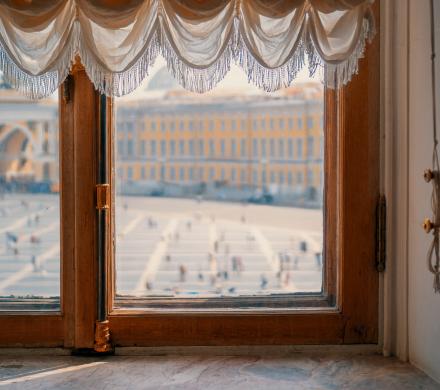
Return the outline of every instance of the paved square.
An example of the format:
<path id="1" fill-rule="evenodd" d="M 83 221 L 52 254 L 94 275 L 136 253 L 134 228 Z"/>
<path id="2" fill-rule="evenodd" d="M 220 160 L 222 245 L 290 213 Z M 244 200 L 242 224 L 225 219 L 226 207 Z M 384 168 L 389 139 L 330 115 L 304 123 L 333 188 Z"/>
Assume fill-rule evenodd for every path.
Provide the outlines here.
<path id="1" fill-rule="evenodd" d="M 313 210 L 220 202 L 201 202 L 185 199 L 126 197 L 117 197 L 116 216 L 116 285 L 118 295 L 182 297 L 227 296 L 271 294 L 299 292 L 320 292 L 322 283 L 322 216 L 320 210 Z M 0 296 L 24 297 L 28 296 L 49 297 L 59 296 L 60 286 L 59 196 L 52 195 L 7 194 L 0 201 Z"/>

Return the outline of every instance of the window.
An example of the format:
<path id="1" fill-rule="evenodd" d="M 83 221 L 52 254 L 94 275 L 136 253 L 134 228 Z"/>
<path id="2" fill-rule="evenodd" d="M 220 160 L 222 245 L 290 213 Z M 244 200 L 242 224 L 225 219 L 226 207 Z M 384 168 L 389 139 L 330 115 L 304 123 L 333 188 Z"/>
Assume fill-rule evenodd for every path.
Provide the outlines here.
<path id="1" fill-rule="evenodd" d="M 14 90 L 2 87 L 3 78 L 0 72 L 0 314 L 11 309 L 10 304 L 16 303 L 11 310 L 20 311 L 29 310 L 31 302 L 35 311 L 47 310 L 60 311 L 61 279 L 61 248 L 62 227 L 60 211 L 61 203 L 60 193 L 63 189 L 60 180 L 61 160 L 59 152 L 60 145 L 59 118 L 59 103 L 57 95 L 38 101 L 27 100 Z"/>
<path id="2" fill-rule="evenodd" d="M 179 140 L 179 154 L 180 156 L 184 156 L 185 154 L 185 144 L 184 140 Z"/>
<path id="3" fill-rule="evenodd" d="M 159 157 L 164 158 L 166 157 L 166 142 L 165 140 L 161 140 L 160 143 L 160 150 L 161 156 Z"/>
<path id="4" fill-rule="evenodd" d="M 210 157 L 214 157 L 215 155 L 215 141 L 211 139 L 210 141 L 209 139 L 209 153 Z"/>
<path id="5" fill-rule="evenodd" d="M 279 121 L 279 128 L 282 130 L 284 130 L 285 124 L 285 122 L 283 118 L 280 118 Z"/>
<path id="6" fill-rule="evenodd" d="M 261 157 L 265 158 L 266 156 L 266 139 L 261 139 Z"/>
<path id="7" fill-rule="evenodd" d="M 242 158 L 246 157 L 246 141 L 245 139 L 241 139 L 240 142 L 240 148 L 241 156 Z"/>
<path id="8" fill-rule="evenodd" d="M 128 139 L 127 142 L 127 152 L 128 156 L 133 156 L 134 154 L 134 144 L 133 139 Z"/>
<path id="9" fill-rule="evenodd" d="M 294 154 L 293 139 L 288 139 L 288 156 L 291 160 L 292 158 L 293 160 Z"/>
<path id="10" fill-rule="evenodd" d="M 150 140 L 150 149 L 151 155 L 152 157 L 156 157 L 157 153 L 156 148 L 156 140 L 152 140 L 151 142 Z"/>
<path id="11" fill-rule="evenodd" d="M 241 169 L 240 172 L 240 181 L 243 185 L 246 181 L 246 173 L 245 169 Z"/>
<path id="12" fill-rule="evenodd" d="M 270 156 L 271 158 L 275 158 L 275 141 L 274 139 L 270 139 Z"/>
<path id="13" fill-rule="evenodd" d="M 169 147 L 169 153 L 171 158 L 174 158 L 175 156 L 176 149 L 175 146 L 175 140 L 170 140 Z"/>
<path id="14" fill-rule="evenodd" d="M 205 172 L 203 167 L 200 167 L 199 170 L 199 181 L 203 182 L 204 180 L 204 172 Z"/>
<path id="15" fill-rule="evenodd" d="M 117 144 L 118 148 L 117 148 L 118 150 L 118 154 L 121 156 L 125 155 L 124 154 L 124 141 L 121 139 L 118 140 L 118 146 Z"/>
<path id="16" fill-rule="evenodd" d="M 182 316 L 187 301 L 192 299 L 191 293 L 185 294 L 184 289 L 163 289 L 171 300 L 175 294 L 185 298 L 180 301 L 180 312 L 156 313 L 163 310 L 163 298 L 157 296 L 149 301 L 141 294 L 129 297 L 116 292 L 135 291 L 138 281 L 136 273 L 129 269 L 131 243 L 128 238 L 136 235 L 139 230 L 144 234 L 156 233 L 156 244 L 160 243 L 160 231 L 177 226 L 180 232 L 180 240 L 185 240 L 184 235 L 189 232 L 200 235 L 207 248 L 200 257 L 206 266 L 208 260 L 206 254 L 210 249 L 209 228 L 201 229 L 194 222 L 197 208 L 205 207 L 209 201 L 203 198 L 194 197 L 189 204 L 192 224 L 188 229 L 187 220 L 172 222 L 158 208 L 149 207 L 146 220 L 138 210 L 133 197 L 123 191 L 150 191 L 150 200 L 158 203 L 165 200 L 175 201 L 180 206 L 185 203 L 180 197 L 192 186 L 197 191 L 204 191 L 200 183 L 195 182 L 181 187 L 167 181 L 173 175 L 169 168 L 178 169 L 167 161 L 162 153 L 153 165 L 149 165 L 151 180 L 142 189 L 138 187 L 144 163 L 153 164 L 149 161 L 134 161 L 128 156 L 123 161 L 116 150 L 109 154 L 108 164 L 117 175 L 110 182 L 116 201 L 116 207 L 111 213 L 115 219 L 114 238 L 109 234 L 107 242 L 111 243 L 113 238 L 117 241 L 114 261 L 109 261 L 109 283 L 114 279 L 117 283 L 108 287 L 110 332 L 119 345 L 164 345 L 168 343 L 209 345 L 214 340 L 221 340 L 227 344 L 242 343 L 282 344 L 308 342 L 313 343 L 326 342 L 330 343 L 377 342 L 377 302 L 374 293 L 377 287 L 377 278 L 366 266 L 374 254 L 374 240 L 368 232 L 373 231 L 373 222 L 360 217 L 358 209 L 365 213 L 373 212 L 376 193 L 376 165 L 378 147 L 371 141 L 377 134 L 377 119 L 365 117 L 367 110 L 355 109 L 379 100 L 373 96 L 365 97 L 365 93 L 375 94 L 373 85 L 367 92 L 360 89 L 367 83 L 374 83 L 378 78 L 374 70 L 374 63 L 370 58 L 370 46 L 366 51 L 367 61 L 361 62 L 359 74 L 350 85 L 341 92 L 341 98 L 344 104 L 339 120 L 343 121 L 344 129 L 340 137 L 345 137 L 345 132 L 356 128 L 356 143 L 349 137 L 343 138 L 343 149 L 337 157 L 342 159 L 341 172 L 324 172 L 328 199 L 345 199 L 350 193 L 350 209 L 339 210 L 346 205 L 327 205 L 329 210 L 323 222 L 331 235 L 334 228 L 331 217 L 342 216 L 340 221 L 346 240 L 339 242 L 339 238 L 324 237 L 324 247 L 335 243 L 344 255 L 343 268 L 335 271 L 326 260 L 311 257 L 318 269 L 318 262 L 324 267 L 324 273 L 333 275 L 321 286 L 326 295 L 318 292 L 306 297 L 296 295 L 287 303 L 298 302 L 306 306 L 309 298 L 316 304 L 312 311 L 302 311 L 296 307 L 295 313 L 263 308 L 254 316 L 255 308 L 237 308 L 233 315 L 225 311 L 213 314 L 207 310 L 202 315 L 189 311 Z M 73 178 L 75 194 L 83 194 L 76 197 L 66 194 L 62 211 L 67 218 L 67 225 L 75 226 L 75 237 L 71 247 L 75 247 L 75 261 L 64 263 L 67 273 L 76 275 L 75 280 L 67 279 L 63 283 L 65 291 L 85 291 L 77 300 L 64 296 L 73 309 L 67 303 L 62 311 L 85 326 L 74 327 L 74 337 L 65 335 L 64 331 L 67 327 L 63 316 L 45 315 L 44 322 L 32 329 L 39 320 L 34 318 L 28 319 L 33 325 L 26 328 L 39 333 L 45 345 L 77 345 L 84 348 L 93 344 L 93 328 L 96 314 L 92 299 L 96 292 L 95 274 L 91 271 L 90 264 L 96 264 L 96 211 L 93 192 L 89 190 L 96 184 L 95 175 L 97 168 L 90 169 L 90 161 L 98 160 L 95 153 L 99 144 L 95 124 L 90 124 L 90 118 L 96 118 L 96 107 L 87 114 L 75 119 L 73 126 L 68 121 L 71 115 L 60 115 L 66 129 L 72 129 L 73 137 L 67 133 L 63 134 L 61 158 L 67 157 L 67 164 L 76 168 L 64 171 L 68 176 L 69 172 L 76 172 L 77 176 Z M 207 183 L 206 192 L 215 187 L 216 215 L 213 219 L 209 212 L 201 217 L 207 228 L 214 222 L 219 229 L 225 214 L 218 211 L 230 201 L 228 197 L 235 194 L 228 185 L 236 175 L 233 170 L 239 169 L 249 201 L 245 207 L 241 204 L 243 197 L 236 204 L 238 212 L 232 214 L 236 219 L 233 229 L 251 225 L 256 215 L 254 209 L 266 209 L 275 206 L 267 204 L 262 205 L 263 199 L 274 199 L 278 186 L 262 185 L 264 171 L 271 177 L 273 172 L 281 183 L 277 144 L 273 146 L 275 162 L 247 161 L 223 161 L 223 167 L 218 166 L 218 176 L 224 179 L 221 183 Z M 74 94 L 72 103 L 60 105 L 68 113 L 81 112 L 83 102 L 94 102 L 87 105 L 93 106 L 99 100 L 84 71 L 75 71 L 74 82 L 76 88 L 81 88 L 81 95 Z M 174 267 L 182 257 L 177 250 L 171 254 L 170 263 L 167 262 L 165 253 L 158 269 L 148 268 L 147 272 L 155 272 L 158 277 L 167 273 L 179 284 L 180 272 Z M 314 165 L 307 167 L 296 162 L 288 166 L 295 178 L 297 174 L 307 176 L 300 179 L 305 187 L 310 178 L 318 183 L 318 171 Z M 357 184 L 359 170 L 371 170 L 372 183 L 361 196 L 353 190 L 353 183 Z M 262 286 L 272 285 L 274 279 L 262 275 L 257 270 L 253 288 L 264 290 L 264 303 L 274 298 Z M 292 197 L 307 205 L 314 200 L 311 192 L 300 192 L 293 179 Z M 244 246 L 252 247 L 256 254 L 260 249 L 259 235 L 250 236 L 242 235 Z M 200 161 L 185 161 L 189 177 L 200 176 Z M 283 228 L 279 226 L 270 232 L 266 231 L 262 233 L 272 245 L 280 236 L 279 230 Z M 192 270 L 188 266 L 182 277 L 199 284 L 198 269 Z M 143 252 L 143 256 L 157 258 L 156 245 L 152 243 Z M 330 110 L 326 115 L 326 133 L 332 131 L 335 121 Z M 156 136 L 156 142 L 164 141 L 171 150 L 169 134 L 152 134 L 147 137 Z M 160 215 L 153 222 L 157 229 L 148 231 L 148 213 Z M 332 183 L 336 182 L 332 176 L 339 174 L 341 197 L 337 197 Z M 123 231 L 119 230 L 123 222 L 128 221 L 128 233 L 124 235 L 125 243 L 120 242 Z M 373 291 L 373 297 L 366 301 L 358 286 L 365 290 Z M 233 228 L 225 229 L 225 244 L 234 240 L 230 235 Z M 217 289 L 211 289 L 213 295 L 203 301 L 214 302 L 218 297 Z M 230 300 L 241 294 L 240 290 L 233 292 L 223 289 L 224 294 L 230 294 Z M 153 306 L 155 301 L 157 306 L 146 315 L 145 306 L 146 301 Z M 344 297 L 342 306 L 334 306 L 335 296 Z M 246 141 L 252 147 L 255 135 L 246 133 Z M 148 290 L 152 296 L 157 282 L 150 291 L 146 283 L 140 285 L 142 291 Z M 72 210 L 72 199 L 77 199 L 79 210 Z M 137 282 L 131 291 L 130 271 Z M 356 152 L 356 144 L 365 145 L 361 153 Z M 119 101 L 115 98 L 115 109 L 119 117 Z M 220 255 L 224 255 L 227 247 L 221 243 Z M 154 114 L 150 113 L 146 122 L 154 122 Z M 333 102 L 339 101 L 331 97 L 332 92 L 328 92 L 328 101 Z M 329 157 L 327 144 L 324 150 L 326 162 Z M 69 156 L 66 152 L 70 150 L 73 143 L 75 152 Z M 328 254 L 340 253 L 332 246 Z M 125 266 L 118 262 L 118 255 L 125 260 Z M 241 315 L 243 310 L 252 311 L 251 315 Z M 154 180 L 155 168 L 161 181 Z M 356 250 L 362 241 L 362 255 Z M 289 207 L 283 206 L 278 209 L 285 213 Z M 277 295 L 277 304 L 286 302 Z M 50 168 L 42 168 L 45 173 L 50 175 Z M 134 149 L 139 141 L 133 137 Z M 168 243 L 170 237 L 164 235 L 164 242 Z M 272 110 L 266 109 L 268 120 Z M 125 245 L 125 253 L 117 251 Z M 142 268 L 138 275 L 143 275 L 146 267 Z M 75 217 L 75 212 L 79 212 L 82 218 Z M 289 225 L 294 219 L 286 217 Z M 295 137 L 305 137 L 299 133 L 295 133 Z M 275 135 L 270 135 L 271 139 L 278 141 Z M 205 273 L 204 282 L 210 283 Z M 230 244 L 230 253 L 236 249 Z M 125 273 L 126 283 L 120 277 Z M 223 230 L 217 229 L 218 238 Z M 118 139 L 117 129 L 113 138 Z M 210 177 L 213 168 L 209 166 Z M 251 304 L 253 298 L 245 302 Z M 162 267 L 169 265 L 171 270 Z M 117 141 L 114 147 L 120 147 Z M 161 143 L 157 147 L 162 151 Z M 116 165 L 112 165 L 112 156 Z M 338 283 L 342 277 L 344 283 Z M 270 142 L 269 151 L 272 157 Z M 295 262 L 291 259 L 292 268 Z M 252 149 L 248 154 L 252 157 Z M 132 183 L 124 183 L 131 179 Z M 248 269 L 246 264 L 243 272 Z"/>
<path id="17" fill-rule="evenodd" d="M 279 184 L 282 185 L 284 184 L 284 172 L 280 171 L 278 177 L 279 177 L 278 180 Z"/>
<path id="18" fill-rule="evenodd" d="M 279 139 L 278 142 L 278 154 L 281 159 L 285 158 L 284 157 L 284 144 L 285 140 L 283 139 Z"/>
<path id="19" fill-rule="evenodd" d="M 236 170 L 237 169 L 233 168 L 231 170 L 231 181 L 234 182 L 236 181 Z"/>
<path id="20" fill-rule="evenodd" d="M 224 157 L 225 157 L 226 149 L 226 144 L 224 139 L 223 138 L 220 142 L 221 156 Z"/>
<path id="21" fill-rule="evenodd" d="M 233 139 L 231 141 L 231 157 L 235 157 L 236 155 L 236 141 L 237 140 Z"/>
<path id="22" fill-rule="evenodd" d="M 189 154 L 190 156 L 194 156 L 195 155 L 194 140 L 189 140 L 188 143 Z"/>
<path id="23" fill-rule="evenodd" d="M 312 169 L 308 169 L 307 174 L 307 184 L 309 187 L 313 187 L 314 185 L 314 176 L 313 171 Z"/>
<path id="24" fill-rule="evenodd" d="M 298 159 L 302 159 L 303 157 L 303 140 L 300 138 L 298 138 L 297 141 L 297 155 Z"/>
<path id="25" fill-rule="evenodd" d="M 253 144 L 252 142 L 253 147 L 252 148 L 253 158 L 258 158 L 259 155 L 258 150 L 258 139 L 253 139 Z"/>
<path id="26" fill-rule="evenodd" d="M 313 136 L 309 136 L 307 139 L 307 156 L 309 159 L 313 158 L 314 154 L 314 140 Z"/>

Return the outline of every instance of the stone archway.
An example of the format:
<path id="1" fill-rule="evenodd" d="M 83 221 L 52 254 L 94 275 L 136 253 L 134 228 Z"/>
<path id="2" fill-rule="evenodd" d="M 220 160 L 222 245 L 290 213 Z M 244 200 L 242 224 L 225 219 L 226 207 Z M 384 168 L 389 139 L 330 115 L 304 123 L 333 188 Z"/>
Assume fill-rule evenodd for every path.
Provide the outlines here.
<path id="1" fill-rule="evenodd" d="M 6 178 L 9 176 L 20 175 L 33 176 L 33 156 L 36 149 L 35 137 L 31 130 L 27 127 L 19 123 L 12 123 L 4 126 L 0 131 L 0 176 Z"/>

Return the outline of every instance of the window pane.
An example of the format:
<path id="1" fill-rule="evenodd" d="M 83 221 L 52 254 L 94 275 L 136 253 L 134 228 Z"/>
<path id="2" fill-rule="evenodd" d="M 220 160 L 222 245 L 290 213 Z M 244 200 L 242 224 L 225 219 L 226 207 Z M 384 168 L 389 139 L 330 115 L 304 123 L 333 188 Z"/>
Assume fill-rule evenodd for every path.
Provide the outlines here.
<path id="1" fill-rule="evenodd" d="M 233 297 L 320 292 L 322 285 L 322 252 L 323 230 L 322 206 L 323 166 L 323 131 L 320 119 L 323 115 L 323 89 L 320 83 L 303 75 L 292 87 L 269 94 L 249 85 L 245 75 L 236 66 L 218 87 L 204 96 L 183 90 L 169 74 L 163 61 L 158 60 L 151 75 L 134 95 L 116 99 L 117 121 L 115 139 L 124 139 L 129 135 L 126 124 L 133 116 L 146 123 L 153 120 L 168 122 L 172 114 L 177 123 L 188 123 L 178 133 L 167 130 L 160 134 L 148 130 L 132 135 L 139 142 L 159 143 L 158 155 L 152 151 L 141 159 L 137 155 L 125 156 L 117 142 L 116 171 L 125 164 L 151 175 L 141 182 L 124 170 L 118 181 L 116 203 L 116 294 L 155 297 Z M 162 174 L 156 178 L 156 170 Z"/>
<path id="2" fill-rule="evenodd" d="M 37 101 L 28 100 L 6 84 L 0 73 L 0 297 L 0 310 L 10 310 L 10 303 L 18 298 L 52 298 L 50 308 L 55 309 L 59 308 L 60 282 L 60 225 L 59 196 L 58 99 L 56 93 L 49 98 Z M 14 305 L 14 309 L 30 309 L 26 306 Z"/>

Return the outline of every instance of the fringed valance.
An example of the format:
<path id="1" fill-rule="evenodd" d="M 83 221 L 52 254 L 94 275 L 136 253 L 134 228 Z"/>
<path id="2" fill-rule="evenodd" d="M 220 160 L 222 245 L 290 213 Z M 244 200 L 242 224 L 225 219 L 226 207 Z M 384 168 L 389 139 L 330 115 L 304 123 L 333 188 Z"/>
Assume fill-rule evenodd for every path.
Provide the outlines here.
<path id="1" fill-rule="evenodd" d="M 182 86 L 192 91 L 203 92 L 212 89 L 225 75 L 234 61 L 242 68 L 250 81 L 267 91 L 273 91 L 289 85 L 306 62 L 312 75 L 321 66 L 324 83 L 331 89 L 346 84 L 357 71 L 359 58 L 363 55 L 366 40 L 371 39 L 374 33 L 374 19 L 370 8 L 372 0 L 50 0 L 0 0 L 0 69 L 8 82 L 32 98 L 42 98 L 54 92 L 67 75 L 75 56 L 79 55 L 90 78 L 98 90 L 110 96 L 120 96 L 130 92 L 140 85 L 157 56 L 162 55 L 166 60 L 169 70 Z"/>

